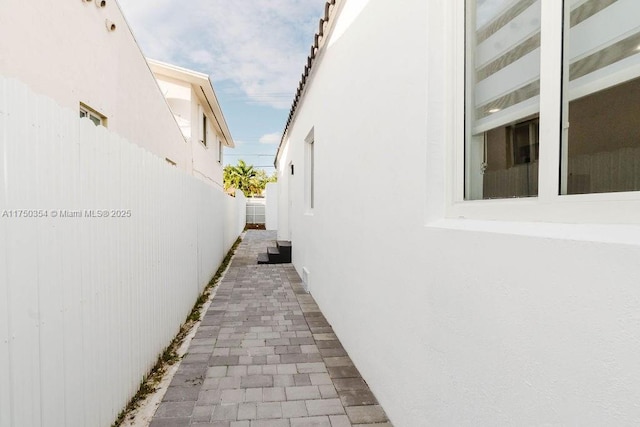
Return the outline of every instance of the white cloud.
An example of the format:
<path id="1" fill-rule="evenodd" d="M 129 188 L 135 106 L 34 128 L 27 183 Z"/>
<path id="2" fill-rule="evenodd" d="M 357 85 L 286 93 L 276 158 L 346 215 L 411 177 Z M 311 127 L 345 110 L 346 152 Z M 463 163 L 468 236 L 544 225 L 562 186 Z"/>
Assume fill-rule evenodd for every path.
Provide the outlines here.
<path id="1" fill-rule="evenodd" d="M 194 0 L 187 2 L 176 0 L 120 0 L 120 4 L 145 54 L 149 57 L 210 74 L 213 81 L 232 81 L 253 101 L 279 108 L 288 108 L 298 83 L 326 0 Z"/>
<path id="2" fill-rule="evenodd" d="M 281 138 L 281 134 L 279 133 L 269 133 L 271 134 L 266 134 L 262 136 L 259 138 L 259 142 L 263 144 L 276 144 L 280 143 Z"/>

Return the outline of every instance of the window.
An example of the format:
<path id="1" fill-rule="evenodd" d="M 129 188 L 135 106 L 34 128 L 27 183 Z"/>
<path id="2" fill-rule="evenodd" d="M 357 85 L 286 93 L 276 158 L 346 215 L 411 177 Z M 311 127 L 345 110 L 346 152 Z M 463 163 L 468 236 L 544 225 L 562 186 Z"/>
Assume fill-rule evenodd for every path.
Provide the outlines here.
<path id="1" fill-rule="evenodd" d="M 640 190 L 640 79 L 640 1 L 564 0 L 465 0 L 465 101 L 464 198 L 468 200 L 563 195 L 633 191 Z"/>
<path id="2" fill-rule="evenodd" d="M 207 145 L 207 139 L 208 129 L 207 118 L 205 114 L 202 114 L 202 137 L 201 141 L 206 148 Z"/>
<path id="3" fill-rule="evenodd" d="M 79 113 L 79 118 L 87 118 L 93 122 L 97 126 L 101 125 L 106 127 L 106 117 L 95 110 L 80 102 Z"/>
<path id="4" fill-rule="evenodd" d="M 218 144 L 218 163 L 222 164 L 223 160 L 223 144 L 221 139 L 219 138 L 217 138 Z"/>
<path id="5" fill-rule="evenodd" d="M 305 139 L 305 187 L 305 201 L 308 210 L 313 210 L 315 203 L 315 185 L 314 181 L 315 169 L 315 157 L 314 130 L 313 127 Z"/>

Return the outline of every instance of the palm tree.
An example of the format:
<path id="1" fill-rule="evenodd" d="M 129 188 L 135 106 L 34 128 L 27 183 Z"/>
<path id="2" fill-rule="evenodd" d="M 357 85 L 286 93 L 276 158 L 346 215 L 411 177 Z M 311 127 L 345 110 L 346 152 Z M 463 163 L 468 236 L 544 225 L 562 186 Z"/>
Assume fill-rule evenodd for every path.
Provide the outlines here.
<path id="1" fill-rule="evenodd" d="M 227 165 L 224 169 L 224 186 L 225 190 L 232 188 L 241 190 L 248 196 L 255 194 L 255 186 L 253 182 L 257 174 L 257 172 L 252 165 L 247 165 L 241 158 L 236 166 Z"/>

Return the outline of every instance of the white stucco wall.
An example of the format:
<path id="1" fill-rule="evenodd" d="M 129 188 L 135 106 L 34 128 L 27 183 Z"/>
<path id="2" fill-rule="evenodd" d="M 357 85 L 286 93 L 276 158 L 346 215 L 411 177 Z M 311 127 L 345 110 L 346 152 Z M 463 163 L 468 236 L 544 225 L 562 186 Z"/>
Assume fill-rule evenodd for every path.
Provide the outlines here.
<path id="1" fill-rule="evenodd" d="M 208 139 L 206 147 L 201 141 L 201 136 L 197 140 L 195 137 L 195 129 L 192 129 L 192 134 L 190 142 L 192 151 L 191 153 L 193 164 L 193 174 L 208 183 L 222 189 L 223 187 L 223 163 L 218 161 L 218 149 L 220 142 L 220 137 L 211 126 L 212 118 L 208 117 L 207 121 L 208 135 Z M 198 129 L 201 135 L 202 130 L 202 118 L 200 113 L 197 116 L 198 122 Z"/>
<path id="2" fill-rule="evenodd" d="M 185 142 L 131 33 L 115 1 L 107 0 L 105 8 L 96 7 L 96 2 L 71 1 L 67 2 L 2 0 L 0 7 L 0 74 L 20 80 L 30 86 L 35 92 L 51 97 L 62 106 L 78 110 L 80 101 L 107 117 L 108 128 L 163 158 L 168 157 L 180 168 L 187 170 Z M 106 20 L 116 24 L 116 31 L 107 31 Z"/>
<path id="3" fill-rule="evenodd" d="M 452 61 L 447 49 L 453 39 L 451 2 L 407 0 L 398 8 L 383 0 L 347 1 L 353 22 L 342 24 L 341 37 L 331 41 L 316 65 L 279 157 L 279 238 L 292 238 L 295 269 L 309 269 L 309 289 L 362 374 L 396 426 L 467 425 L 635 425 L 640 422 L 640 363 L 636 362 L 640 347 L 640 262 L 640 242 L 638 226 L 531 222 L 519 222 L 506 202 L 503 214 L 515 216 L 509 222 L 446 218 L 446 203 L 452 180 L 447 159 L 455 138 L 451 87 Z M 312 212 L 304 206 L 305 138 L 313 127 L 315 138 L 315 205 Z"/>
<path id="4" fill-rule="evenodd" d="M 191 138 L 192 130 L 192 104 L 191 106 L 192 92 L 191 85 L 186 82 L 182 82 L 165 76 L 155 75 L 159 87 L 166 99 L 170 109 L 182 131 L 184 137 L 188 140 Z"/>

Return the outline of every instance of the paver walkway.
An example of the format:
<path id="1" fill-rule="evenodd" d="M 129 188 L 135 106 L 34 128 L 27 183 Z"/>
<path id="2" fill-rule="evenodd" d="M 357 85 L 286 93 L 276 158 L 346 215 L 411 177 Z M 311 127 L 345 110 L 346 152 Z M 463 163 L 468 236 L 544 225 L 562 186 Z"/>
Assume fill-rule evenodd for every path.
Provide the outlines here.
<path id="1" fill-rule="evenodd" d="M 219 285 L 214 298 L 151 423 L 151 427 L 181 426 L 250 427 L 293 427 L 304 426 L 337 427 L 375 425 L 379 427 L 390 426 L 384 412 L 353 364 L 311 296 L 304 291 L 301 280 L 291 264 L 271 265 L 256 265 L 256 255 L 274 244 L 275 232 L 249 230 L 240 244 L 229 269 Z"/>

